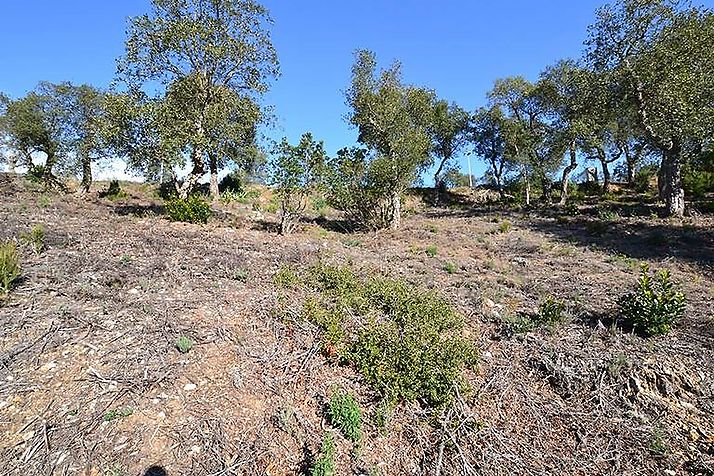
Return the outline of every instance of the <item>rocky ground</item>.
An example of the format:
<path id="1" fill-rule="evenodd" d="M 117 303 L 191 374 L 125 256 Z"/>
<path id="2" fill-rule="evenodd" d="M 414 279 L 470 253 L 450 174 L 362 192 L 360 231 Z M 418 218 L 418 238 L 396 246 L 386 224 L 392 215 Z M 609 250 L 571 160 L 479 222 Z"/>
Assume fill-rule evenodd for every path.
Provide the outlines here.
<path id="1" fill-rule="evenodd" d="M 256 212 L 246 205 L 220 205 L 221 213 L 206 226 L 168 222 L 147 186 L 131 186 L 127 198 L 113 202 L 95 194 L 87 198 L 46 194 L 16 177 L 0 175 L 0 240 L 18 238 L 39 223 L 44 226 L 46 249 L 39 253 L 22 244 L 23 278 L 0 307 L 0 462 L 3 474 L 141 475 L 159 465 L 167 475 L 304 474 L 316 455 L 325 432 L 333 431 L 325 418 L 325 403 L 337 384 L 355 394 L 365 415 L 365 437 L 357 451 L 335 432 L 337 474 L 400 475 L 411 474 L 566 475 L 714 474 L 714 219 L 705 215 L 679 222 L 651 217 L 649 210 L 606 215 L 584 205 L 577 213 L 517 212 L 482 206 L 432 208 L 417 204 L 399 232 L 345 233 L 335 221 L 308 223 L 295 235 L 281 238 L 271 230 L 276 217 Z M 446 426 L 436 427 L 418 404 L 397 406 L 384 432 L 375 427 L 376 397 L 353 370 L 322 354 L 319 329 L 299 319 L 299 298 L 274 285 L 273 276 L 283 266 L 306 267 L 318 261 L 351 266 L 361 276 L 388 274 L 440 292 L 467 320 L 466 334 L 478 344 L 479 367 L 466 375 L 472 390 L 458 399 Z M 645 339 L 617 325 L 617 298 L 635 285 L 640 261 L 669 270 L 688 298 L 686 315 L 669 336 Z M 555 327 L 514 334 L 513 322 L 548 296 L 565 301 L 568 321 Z M 181 335 L 196 343 L 188 353 L 180 353 L 174 344 Z"/>

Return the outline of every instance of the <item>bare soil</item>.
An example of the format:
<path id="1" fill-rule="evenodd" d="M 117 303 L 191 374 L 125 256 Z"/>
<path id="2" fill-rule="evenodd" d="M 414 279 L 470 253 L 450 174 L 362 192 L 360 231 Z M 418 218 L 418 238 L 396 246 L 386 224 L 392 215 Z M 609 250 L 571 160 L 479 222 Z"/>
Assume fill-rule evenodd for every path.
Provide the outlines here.
<path id="1" fill-rule="evenodd" d="M 283 238 L 269 230 L 276 219 L 244 205 L 217 206 L 221 212 L 207 226 L 173 223 L 162 216 L 161 204 L 146 186 L 130 185 L 128 198 L 118 201 L 42 193 L 18 177 L 0 174 L 0 240 L 16 239 L 39 223 L 45 227 L 47 249 L 39 254 L 22 245 L 22 279 L 0 307 L 0 468 L 7 475 L 140 475 L 147 474 L 190 475 L 304 475 L 329 428 L 324 407 L 336 384 L 355 393 L 365 414 L 364 440 L 357 450 L 337 433 L 337 474 L 402 475 L 464 474 L 577 475 L 714 474 L 714 219 L 705 215 L 679 222 L 651 217 L 648 211 L 601 221 L 593 207 L 572 218 L 543 211 L 517 212 L 461 202 L 459 207 L 430 208 L 411 198 L 411 214 L 398 232 L 346 233 L 331 219 L 306 224 L 298 234 Z M 459 399 L 445 429 L 433 424 L 419 405 L 399 405 L 383 432 L 373 424 L 378 398 L 353 370 L 322 354 L 319 330 L 299 319 L 301 299 L 273 284 L 273 274 L 284 265 L 306 267 L 318 261 L 350 265 L 362 276 L 384 274 L 440 291 L 467 319 L 467 334 L 479 344 L 480 362 L 477 371 L 466 373 L 472 391 Z M 687 297 L 687 314 L 666 337 L 644 338 L 618 326 L 616 300 L 636 283 L 640 260 L 669 270 Z M 536 307 L 548 294 L 567 302 L 568 323 L 523 334 L 510 332 L 509 320 Z M 182 335 L 196 343 L 188 353 L 180 354 L 174 343 Z M 436 246 L 435 257 L 424 251 Z"/>

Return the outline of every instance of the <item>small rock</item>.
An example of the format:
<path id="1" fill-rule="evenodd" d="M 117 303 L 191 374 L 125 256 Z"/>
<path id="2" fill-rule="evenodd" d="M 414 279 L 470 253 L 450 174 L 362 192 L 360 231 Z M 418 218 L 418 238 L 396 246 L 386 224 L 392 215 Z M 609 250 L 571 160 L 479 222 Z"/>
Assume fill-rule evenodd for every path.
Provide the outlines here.
<path id="1" fill-rule="evenodd" d="M 139 294 L 139 290 L 135 288 L 133 288 L 128 291 L 130 295 L 131 294 L 134 295 Z"/>
<path id="2" fill-rule="evenodd" d="M 184 385 L 184 390 L 187 391 L 193 391 L 197 389 L 197 385 L 192 383 L 191 383 Z"/>

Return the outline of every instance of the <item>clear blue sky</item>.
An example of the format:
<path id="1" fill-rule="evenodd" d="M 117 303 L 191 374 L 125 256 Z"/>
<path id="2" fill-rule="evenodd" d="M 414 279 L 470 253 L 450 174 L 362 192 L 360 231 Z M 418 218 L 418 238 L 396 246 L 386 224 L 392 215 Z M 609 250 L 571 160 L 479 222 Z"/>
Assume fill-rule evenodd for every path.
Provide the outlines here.
<path id="1" fill-rule="evenodd" d="M 274 19 L 273 39 L 280 58 L 282 74 L 265 100 L 275 108 L 278 126 L 267 134 L 277 138 L 285 136 L 294 142 L 306 130 L 324 140 L 329 154 L 355 142 L 356 133 L 342 119 L 347 112 L 342 91 L 347 87 L 354 49 L 371 48 L 383 65 L 399 58 L 407 82 L 432 88 L 441 96 L 472 110 L 485 103 L 484 95 L 496 78 L 520 74 L 534 80 L 545 66 L 559 59 L 580 56 L 587 26 L 593 21 L 595 9 L 606 0 L 516 0 L 506 1 L 482 0 L 365 0 L 360 2 L 312 0 L 264 0 Z M 22 96 L 41 80 L 87 83 L 107 87 L 115 72 L 115 58 L 122 55 L 126 18 L 150 11 L 149 0 L 94 1 L 86 0 L 26 0 L 4 2 L 0 19 L 0 90 L 13 97 Z"/>

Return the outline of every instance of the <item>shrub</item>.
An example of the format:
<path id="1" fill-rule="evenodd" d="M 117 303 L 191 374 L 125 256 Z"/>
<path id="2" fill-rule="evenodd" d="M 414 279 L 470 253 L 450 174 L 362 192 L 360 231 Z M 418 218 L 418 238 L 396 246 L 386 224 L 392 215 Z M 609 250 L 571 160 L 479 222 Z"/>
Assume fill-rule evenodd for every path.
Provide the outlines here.
<path id="1" fill-rule="evenodd" d="M 619 301 L 619 305 L 622 317 L 628 323 L 637 331 L 647 336 L 665 335 L 669 332 L 674 322 L 683 316 L 686 305 L 686 300 L 683 294 L 674 290 L 674 286 L 671 280 L 669 271 L 661 270 L 652 277 L 648 264 L 642 263 L 641 270 L 636 290 L 621 297 Z"/>
<path id="2" fill-rule="evenodd" d="M 323 439 L 319 457 L 318 457 L 310 471 L 310 476 L 335 476 L 335 465 L 334 461 L 335 453 L 335 447 L 334 440 L 331 434 L 327 433 Z"/>
<path id="3" fill-rule="evenodd" d="M 189 338 L 185 336 L 180 336 L 176 341 L 175 345 L 178 350 L 182 353 L 187 353 L 192 349 L 194 344 Z"/>
<path id="4" fill-rule="evenodd" d="M 309 289 L 318 293 L 306 300 L 304 316 L 321 327 L 325 333 L 325 337 L 341 356 L 344 362 L 353 365 L 384 400 L 393 405 L 401 401 L 417 401 L 428 407 L 441 408 L 450 405 L 457 390 L 465 390 L 466 386 L 461 373 L 464 368 L 475 363 L 477 354 L 474 344 L 460 335 L 464 320 L 436 293 L 424 290 L 402 281 L 385 278 L 373 278 L 367 281 L 360 280 L 348 267 L 335 267 L 319 264 L 308 271 L 305 283 Z"/>
<path id="5" fill-rule="evenodd" d="M 457 265 L 452 262 L 446 262 L 443 267 L 444 271 L 448 273 L 449 274 L 454 274 L 457 270 Z"/>
<path id="6" fill-rule="evenodd" d="M 564 317 L 563 314 L 565 309 L 565 305 L 563 301 L 557 300 L 552 296 L 549 296 L 539 303 L 538 313 L 533 320 L 536 325 L 546 325 L 550 326 L 558 324 L 564 321 Z"/>
<path id="7" fill-rule="evenodd" d="M 641 168 L 635 173 L 634 180 L 634 187 L 636 192 L 641 193 L 650 193 L 653 189 L 653 180 L 657 173 L 657 166 L 646 166 Z"/>
<path id="8" fill-rule="evenodd" d="M 503 233 L 507 233 L 511 230 L 512 226 L 510 222 L 506 220 L 501 223 L 498 228 L 498 231 L 503 234 Z"/>
<path id="9" fill-rule="evenodd" d="M 703 198 L 708 193 L 714 192 L 714 172 L 709 171 L 688 169 L 685 172 L 682 177 L 683 187 L 687 196 L 698 198 Z"/>
<path id="10" fill-rule="evenodd" d="M 300 283 L 300 279 L 297 274 L 292 267 L 288 266 L 282 266 L 278 271 L 273 277 L 273 282 L 278 286 L 285 288 L 292 288 L 297 287 Z"/>
<path id="11" fill-rule="evenodd" d="M 13 285 L 20 276 L 21 272 L 19 261 L 19 255 L 16 244 L 12 241 L 8 241 L 0 244 L 0 297 L 8 293 Z"/>
<path id="12" fill-rule="evenodd" d="M 328 415 L 330 419 L 330 423 L 341 431 L 347 439 L 354 443 L 358 443 L 361 438 L 361 425 L 362 413 L 360 408 L 353 396 L 347 393 L 342 390 L 338 389 L 333 394 L 329 401 Z"/>
<path id="13" fill-rule="evenodd" d="M 45 173 L 45 167 L 42 165 L 32 165 L 26 173 L 25 176 L 27 180 L 33 183 L 38 183 L 36 184 L 42 183 Z"/>
<path id="14" fill-rule="evenodd" d="M 44 227 L 40 224 L 33 227 L 29 233 L 23 234 L 21 236 L 21 240 L 31 247 L 36 254 L 40 254 L 45 248 L 45 236 Z"/>
<path id="15" fill-rule="evenodd" d="M 429 245 L 425 250 L 425 252 L 429 257 L 434 258 L 438 254 L 438 250 L 437 246 L 433 245 Z"/>
<path id="16" fill-rule="evenodd" d="M 127 193 L 122 190 L 119 180 L 112 180 L 109 185 L 107 189 L 98 195 L 102 198 L 106 198 L 112 201 L 122 199 L 128 197 Z"/>
<path id="17" fill-rule="evenodd" d="M 185 222 L 197 224 L 206 224 L 212 213 L 210 206 L 204 199 L 198 196 L 192 196 L 187 199 L 183 199 L 177 198 L 166 201 L 165 208 L 169 218 L 173 221 Z"/>

